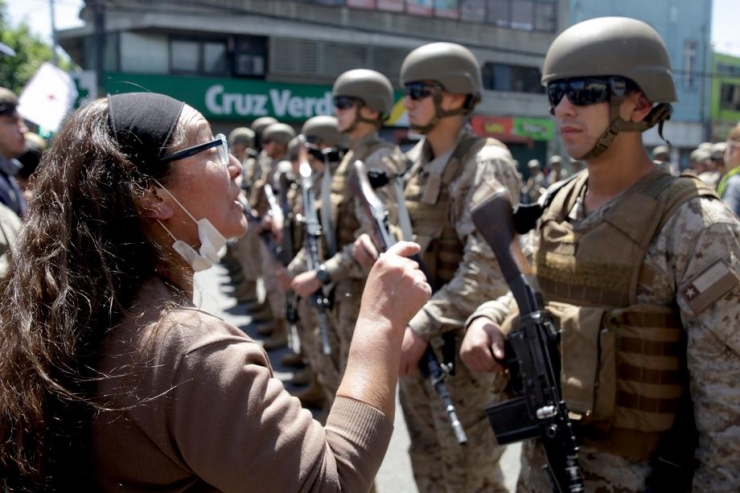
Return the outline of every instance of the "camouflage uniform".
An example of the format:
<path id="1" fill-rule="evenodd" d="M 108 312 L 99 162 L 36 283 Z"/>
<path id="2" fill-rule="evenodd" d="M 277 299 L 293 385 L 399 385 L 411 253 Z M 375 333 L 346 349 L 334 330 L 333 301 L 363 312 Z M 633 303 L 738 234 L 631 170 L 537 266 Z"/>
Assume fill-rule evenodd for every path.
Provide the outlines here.
<path id="1" fill-rule="evenodd" d="M 374 229 L 370 220 L 361 208 L 359 201 L 349 187 L 349 181 L 353 172 L 352 163 L 356 160 L 362 160 L 369 171 L 373 170 L 383 172 L 393 176 L 403 171 L 406 162 L 396 146 L 380 140 L 376 132 L 354 142 L 333 176 L 331 184 L 331 219 L 336 237 L 337 253 L 323 263 L 334 285 L 334 312 L 339 332 L 338 337 L 340 344 L 340 368 L 342 372 L 346 364 L 351 340 L 358 314 L 367 273 L 355 260 L 352 254 L 354 240 L 362 233 L 372 233 Z M 385 205 L 392 201 L 390 186 L 375 191 Z"/>
<path id="2" fill-rule="evenodd" d="M 740 432 L 737 425 L 740 415 L 740 394 L 735 377 L 740 369 L 740 337 L 736 321 L 740 319 L 740 287 L 737 274 L 740 270 L 740 222 L 720 201 L 703 193 L 681 204 L 667 219 L 646 248 L 635 290 L 633 307 L 651 305 L 677 308 L 680 324 L 688 339 L 684 351 L 690 378 L 689 385 L 700 443 L 694 455 L 699 464 L 694 474 L 693 491 L 727 492 L 740 490 Z M 631 493 L 645 491 L 645 481 L 651 470 L 648 460 L 633 460 L 606 450 L 614 445 L 587 438 L 579 456 L 585 479 L 586 491 Z M 568 211 L 567 220 L 575 231 L 588 231 L 610 222 L 617 212 L 634 208 L 634 192 L 653 179 L 651 174 L 602 207 L 586 216 L 583 209 L 583 188 L 575 190 L 579 198 Z M 538 442 L 532 441 L 522 447 L 528 463 L 522 470 L 518 491 L 529 492 L 548 491 L 549 484 L 540 467 L 546 459 Z M 512 304 L 511 296 L 483 304 L 471 319 L 483 315 L 501 324 Z M 602 285 L 615 285 L 624 282 L 623 276 L 605 269 L 598 274 Z M 550 245 L 546 251 L 539 247 L 536 257 L 541 259 L 565 248 Z M 561 282 L 580 286 L 583 274 L 565 275 Z M 552 272 L 545 278 L 538 271 L 538 281 L 550 290 Z M 546 301 L 562 299 L 560 295 L 544 292 Z M 563 368 L 571 365 L 564 347 Z M 603 320 L 612 320 L 610 308 L 606 303 L 608 316 Z M 608 332 L 610 327 L 604 326 L 602 333 Z M 558 293 L 568 292 L 559 287 Z"/>
<path id="3" fill-rule="evenodd" d="M 317 308 L 313 305 L 311 300 L 306 298 L 298 298 L 299 334 L 301 345 L 301 352 L 314 372 L 317 380 L 326 394 L 327 406 L 331 406 L 339 386 L 340 381 L 339 362 L 339 341 L 336 321 L 331 311 L 327 311 L 327 334 L 331 350 L 331 355 L 324 355 L 323 350 Z M 292 278 L 308 270 L 308 255 L 305 248 L 301 248 L 287 268 L 289 274 Z M 312 177 L 313 191 L 313 197 L 316 207 L 321 196 L 321 185 L 325 170 L 314 173 Z M 329 164 L 331 174 L 335 171 L 339 165 L 337 161 Z M 302 203 L 302 196 L 296 200 Z"/>
<path id="4" fill-rule="evenodd" d="M 512 197 L 519 197 L 520 181 L 510 153 L 502 144 L 475 138 L 466 128 L 461 131 L 456 148 L 469 147 L 461 156 L 454 152 L 430 163 L 430 146 L 424 139 L 410 154 L 414 159 L 405 191 L 406 201 L 416 239 L 422 246 L 422 255 L 432 284 L 443 284 L 419 313 L 409 323 L 410 328 L 432 345 L 441 360 L 444 333 L 454 332 L 455 355 L 459 350 L 464 334 L 462 329 L 465 321 L 482 300 L 504 294 L 508 289 L 491 250 L 473 226 L 470 214 L 470 202 L 476 190 L 484 184 L 494 182 L 502 184 L 510 191 Z M 498 462 L 504 448 L 497 446 L 483 409 L 486 405 L 496 401 L 498 392 L 494 374 L 472 374 L 465 365 L 458 364 L 446 381 L 458 415 L 468 437 L 465 447 L 458 444 L 453 433 L 442 401 L 421 373 L 400 380 L 400 398 L 411 440 L 409 451 L 418 490 L 425 492 L 477 492 L 506 491 Z M 439 219 L 436 237 L 420 233 L 419 226 L 423 209 L 416 204 L 443 204 L 447 199 L 449 203 L 446 210 L 435 209 L 434 217 Z M 435 161 L 444 166 L 435 173 Z"/>

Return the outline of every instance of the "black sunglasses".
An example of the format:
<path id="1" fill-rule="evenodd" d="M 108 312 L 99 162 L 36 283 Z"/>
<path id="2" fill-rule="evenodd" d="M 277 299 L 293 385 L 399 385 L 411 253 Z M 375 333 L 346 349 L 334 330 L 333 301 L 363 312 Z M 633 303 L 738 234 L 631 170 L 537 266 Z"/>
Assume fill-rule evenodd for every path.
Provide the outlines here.
<path id="1" fill-rule="evenodd" d="M 567 96 L 570 102 L 576 106 L 585 106 L 599 103 L 608 102 L 612 96 L 623 96 L 629 91 L 636 87 L 625 79 L 619 77 L 599 78 L 577 78 L 561 80 L 550 82 L 547 86 L 547 93 L 549 102 L 552 107 L 558 106 L 564 96 Z"/>
<path id="2" fill-rule="evenodd" d="M 228 142 L 224 134 L 218 134 L 213 141 L 206 143 L 190 147 L 176 152 L 161 159 L 160 162 L 165 163 L 188 158 L 199 153 L 215 147 L 217 148 L 219 162 L 225 166 L 229 166 L 230 160 Z"/>
<path id="3" fill-rule="evenodd" d="M 337 109 L 342 110 L 348 109 L 358 105 L 362 101 L 358 98 L 347 96 L 336 96 L 333 100 L 334 105 Z"/>
<path id="4" fill-rule="evenodd" d="M 416 101 L 422 99 L 432 96 L 436 92 L 442 90 L 443 88 L 440 84 L 436 83 L 420 82 L 412 82 L 404 86 L 404 96 L 408 96 L 412 100 Z"/>

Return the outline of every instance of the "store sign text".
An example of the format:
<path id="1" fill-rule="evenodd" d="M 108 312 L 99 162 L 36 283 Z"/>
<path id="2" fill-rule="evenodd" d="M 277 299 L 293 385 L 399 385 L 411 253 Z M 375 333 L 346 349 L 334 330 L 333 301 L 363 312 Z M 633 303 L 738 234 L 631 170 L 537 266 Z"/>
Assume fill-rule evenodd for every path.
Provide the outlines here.
<path id="1" fill-rule="evenodd" d="M 218 84 L 210 87 L 205 94 L 205 103 L 208 110 L 212 114 L 225 116 L 234 115 L 256 117 L 272 115 L 278 118 L 287 117 L 298 119 L 306 119 L 316 115 L 333 114 L 333 106 L 331 93 L 327 91 L 322 98 L 299 96 L 295 96 L 290 89 L 270 89 L 267 94 L 247 94 L 226 92 L 223 85 Z"/>

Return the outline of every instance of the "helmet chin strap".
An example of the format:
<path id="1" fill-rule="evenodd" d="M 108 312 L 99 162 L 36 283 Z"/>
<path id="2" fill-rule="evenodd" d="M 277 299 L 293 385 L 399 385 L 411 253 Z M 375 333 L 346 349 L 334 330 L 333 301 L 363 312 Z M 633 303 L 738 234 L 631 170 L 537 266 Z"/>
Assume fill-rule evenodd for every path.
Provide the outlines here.
<path id="1" fill-rule="evenodd" d="M 592 149 L 582 156 L 575 158 L 581 160 L 590 160 L 600 156 L 609 149 L 618 133 L 623 131 L 642 132 L 659 123 L 659 135 L 664 140 L 662 133 L 663 123 L 670 118 L 672 112 L 672 108 L 670 104 L 664 103 L 659 104 L 654 107 L 643 121 L 637 122 L 630 122 L 621 118 L 620 113 L 620 107 L 625 98 L 621 96 L 612 96 L 610 103 L 610 123 L 606 130 L 601 135 Z"/>
<path id="2" fill-rule="evenodd" d="M 361 108 L 364 107 L 364 104 L 359 104 L 357 108 L 354 119 L 348 128 L 340 133 L 346 134 L 350 133 L 355 130 L 357 124 L 361 122 L 368 123 L 374 125 L 378 129 L 382 128 L 383 123 L 389 118 L 386 116 L 384 117 L 382 112 L 378 118 L 374 119 L 365 118 L 361 116 Z"/>
<path id="3" fill-rule="evenodd" d="M 466 115 L 472 111 L 465 106 L 468 106 L 467 102 L 460 107 L 452 110 L 444 110 L 441 106 L 442 96 L 440 92 L 436 92 L 432 95 L 434 104 L 435 114 L 426 125 L 420 125 L 410 124 L 411 128 L 420 134 L 425 135 L 435 127 L 441 118 L 457 115 Z"/>

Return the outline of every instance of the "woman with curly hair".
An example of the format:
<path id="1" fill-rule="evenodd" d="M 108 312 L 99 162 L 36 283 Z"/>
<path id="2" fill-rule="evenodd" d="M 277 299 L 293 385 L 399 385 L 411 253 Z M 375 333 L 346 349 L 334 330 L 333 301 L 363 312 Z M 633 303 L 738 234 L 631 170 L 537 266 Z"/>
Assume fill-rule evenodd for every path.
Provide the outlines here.
<path id="1" fill-rule="evenodd" d="M 25 226 L 20 236 L 0 310 L 0 490 L 11 491 L 367 491 L 380 464 L 391 436 L 401 341 L 405 325 L 431 293 L 420 270 L 406 257 L 419 247 L 402 242 L 373 268 L 365 294 L 348 368 L 325 428 L 318 424 L 276 380 L 263 349 L 237 328 L 192 306 L 194 272 L 212 266 L 227 238 L 245 234 L 246 225 L 235 180 L 241 169 L 222 136 L 213 137 L 207 121 L 194 109 L 165 95 L 140 93 L 113 96 L 93 102 L 70 117 L 43 161 Z"/>

